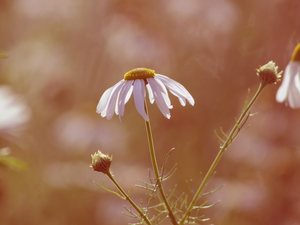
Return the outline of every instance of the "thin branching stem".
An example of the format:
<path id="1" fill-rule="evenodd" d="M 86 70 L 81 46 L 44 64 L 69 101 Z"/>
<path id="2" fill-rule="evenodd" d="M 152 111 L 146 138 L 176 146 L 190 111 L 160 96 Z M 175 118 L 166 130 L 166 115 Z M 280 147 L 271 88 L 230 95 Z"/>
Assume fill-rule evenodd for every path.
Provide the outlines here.
<path id="1" fill-rule="evenodd" d="M 155 175 L 158 187 L 162 198 L 168 211 L 168 214 L 173 225 L 178 225 L 178 224 L 174 215 L 172 211 L 169 203 L 167 199 L 163 188 L 161 182 L 162 182 L 161 179 L 159 172 L 155 154 L 153 139 L 151 129 L 150 122 L 150 118 L 149 121 L 145 121 L 147 134 L 149 147 L 151 160 Z M 149 119 L 149 115 L 146 102 L 145 100 L 145 107 L 146 113 L 148 116 Z"/>
<path id="2" fill-rule="evenodd" d="M 252 99 L 247 106 L 243 111 L 240 117 L 236 122 L 233 128 L 230 133 L 227 137 L 226 140 L 220 148 L 220 150 L 212 164 L 205 176 L 203 180 L 186 211 L 186 212 L 179 223 L 179 225 L 182 225 L 187 219 L 191 211 L 193 210 L 197 200 L 202 193 L 207 183 L 214 171 L 216 166 L 220 160 L 223 154 L 227 148 L 232 142 L 232 138 L 233 138 L 236 131 L 241 129 L 240 125 L 241 125 L 244 120 L 248 115 L 248 113 L 253 104 L 257 99 L 259 95 L 262 91 L 265 86 L 261 82 L 260 85 L 257 91 Z"/>
<path id="3" fill-rule="evenodd" d="M 114 184 L 117 188 L 122 194 L 125 199 L 131 204 L 144 220 L 144 221 L 147 225 L 151 225 L 152 224 L 145 213 L 135 204 L 127 194 L 118 183 L 114 178 L 111 173 L 110 171 L 108 174 L 106 174 L 109 178 Z"/>

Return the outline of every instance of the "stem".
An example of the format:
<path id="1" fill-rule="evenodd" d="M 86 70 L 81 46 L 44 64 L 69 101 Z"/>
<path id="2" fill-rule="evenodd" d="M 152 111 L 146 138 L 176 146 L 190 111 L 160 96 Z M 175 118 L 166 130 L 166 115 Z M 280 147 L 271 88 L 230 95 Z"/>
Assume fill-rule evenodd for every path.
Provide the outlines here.
<path id="1" fill-rule="evenodd" d="M 239 129 L 240 129 L 240 125 L 241 123 L 247 115 L 247 114 L 252 106 L 265 86 L 261 82 L 260 85 L 257 91 L 252 99 L 243 112 L 233 128 L 227 138 L 213 162 L 211 166 L 205 176 L 202 182 L 188 207 L 186 212 L 185 214 L 179 223 L 179 225 L 185 224 L 184 223 L 188 217 L 200 195 L 201 195 L 206 184 L 210 178 L 215 168 L 219 161 L 220 161 L 221 157 L 227 148 L 231 143 L 233 135 L 234 135 L 238 128 Z"/>
<path id="2" fill-rule="evenodd" d="M 106 174 L 114 184 L 117 188 L 122 194 L 125 199 L 132 205 L 144 220 L 147 223 L 145 224 L 151 225 L 151 223 L 147 216 L 142 212 L 142 211 L 131 199 L 122 188 L 117 182 L 112 175 L 110 171 L 108 174 Z"/>
<path id="3" fill-rule="evenodd" d="M 178 225 L 178 224 L 174 215 L 172 211 L 163 189 L 162 186 L 161 179 L 158 168 L 155 153 L 153 139 L 151 130 L 150 119 L 148 120 L 150 121 L 145 121 L 146 128 L 149 146 L 150 153 L 151 159 L 152 164 L 157 182 L 158 187 L 162 198 L 168 211 L 168 214 L 170 218 L 173 225 Z M 149 115 L 146 102 L 145 100 L 145 110 L 148 117 L 149 119 Z"/>

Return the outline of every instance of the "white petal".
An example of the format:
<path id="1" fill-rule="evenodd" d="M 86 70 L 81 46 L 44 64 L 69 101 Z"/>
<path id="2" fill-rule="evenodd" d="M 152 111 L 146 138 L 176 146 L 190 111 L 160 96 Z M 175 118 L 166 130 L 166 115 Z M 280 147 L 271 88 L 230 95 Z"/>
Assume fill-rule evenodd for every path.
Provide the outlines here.
<path id="1" fill-rule="evenodd" d="M 134 85 L 133 90 L 134 100 L 136 107 L 137 110 L 142 117 L 147 121 L 149 121 L 149 119 L 147 113 L 146 115 L 144 102 L 145 98 L 145 84 L 144 80 L 143 80 L 138 79 L 134 81 Z"/>
<path id="2" fill-rule="evenodd" d="M 167 89 L 163 83 L 158 79 L 154 79 L 156 78 L 152 79 L 156 82 L 158 87 L 160 88 L 161 92 L 162 95 L 169 109 L 171 109 L 174 107 L 171 104 L 170 98 L 169 98 Z"/>
<path id="3" fill-rule="evenodd" d="M 118 86 L 121 82 L 121 81 L 119 82 L 112 87 L 105 91 L 100 100 L 97 107 L 97 111 L 100 115 L 101 112 L 101 116 L 104 117 L 106 116 L 108 105 L 108 103 L 110 99 L 112 93 L 116 86 Z"/>
<path id="4" fill-rule="evenodd" d="M 164 116 L 169 119 L 171 116 L 170 117 L 170 112 L 168 107 L 168 103 L 165 100 L 165 99 L 162 94 L 163 94 L 157 84 L 154 80 L 155 79 L 147 79 L 148 82 L 153 92 L 156 103 L 158 107 Z"/>
<path id="5" fill-rule="evenodd" d="M 155 79 L 158 77 L 154 76 L 154 78 L 148 78 L 153 80 L 157 83 L 157 87 L 160 89 L 161 93 L 165 93 L 167 96 L 168 94 L 167 90 L 164 84 L 160 79 Z"/>
<path id="6" fill-rule="evenodd" d="M 96 112 L 99 114 L 101 114 L 105 109 L 107 105 L 107 103 L 111 94 L 112 89 L 113 91 L 114 86 L 106 90 L 102 96 L 101 97 L 97 106 Z"/>
<path id="7" fill-rule="evenodd" d="M 181 105 L 184 106 L 186 105 L 186 101 L 185 98 L 182 98 L 177 96 L 179 100 Z"/>
<path id="8" fill-rule="evenodd" d="M 293 82 L 294 77 L 296 74 L 295 68 L 296 64 L 291 62 L 290 62 L 286 68 L 284 74 L 284 75 L 281 86 L 279 88 L 276 95 L 276 99 L 278 102 L 282 102 L 286 100 L 288 95 L 289 87 L 290 89 L 291 82 Z"/>
<path id="9" fill-rule="evenodd" d="M 299 65 L 298 71 L 294 79 L 295 85 L 297 89 L 299 92 L 300 94 L 300 67 Z"/>
<path id="10" fill-rule="evenodd" d="M 149 84 L 147 84 L 146 87 L 148 91 L 149 99 L 150 103 L 153 104 L 154 102 L 154 98 L 152 90 Z"/>
<path id="11" fill-rule="evenodd" d="M 148 81 L 150 79 L 156 83 L 156 85 L 159 89 L 161 93 L 163 98 L 169 109 L 171 109 L 174 107 L 171 104 L 170 98 L 169 98 L 167 90 L 163 83 L 158 79 L 157 79 L 150 78 L 146 80 Z"/>
<path id="12" fill-rule="evenodd" d="M 300 106 L 300 90 L 296 87 L 299 86 L 299 74 L 296 74 L 298 75 L 294 77 L 294 81 L 291 84 L 289 88 L 288 97 L 288 102 L 291 108 L 299 108 Z"/>
<path id="13" fill-rule="evenodd" d="M 132 94 L 133 90 L 133 86 L 132 84 L 126 96 L 125 100 L 125 104 L 128 102 Z M 133 85 L 133 82 L 132 83 Z"/>
<path id="14" fill-rule="evenodd" d="M 115 109 L 115 107 L 118 107 L 116 103 L 119 93 L 121 89 L 126 83 L 124 80 L 122 80 L 114 86 L 114 89 L 113 89 L 108 102 L 107 104 L 107 108 L 105 113 L 101 114 L 104 118 L 106 116 L 109 121 L 112 117 L 113 117 Z M 116 111 L 118 111 L 117 108 Z"/>
<path id="15" fill-rule="evenodd" d="M 134 81 L 132 80 L 126 81 L 126 84 L 125 84 L 120 92 L 119 100 L 117 104 L 119 105 L 119 118 L 124 115 L 125 108 L 125 104 L 126 104 L 130 97 L 132 92 L 132 85 Z M 127 97 L 128 99 L 126 99 Z"/>
<path id="16" fill-rule="evenodd" d="M 156 74 L 155 78 L 160 80 L 169 90 L 172 94 L 179 98 L 179 100 L 182 105 L 186 105 L 182 103 L 185 101 L 180 101 L 183 99 L 185 99 L 192 105 L 194 105 L 195 102 L 193 98 L 189 92 L 179 83 L 171 79 L 170 78 L 160 74 Z M 181 100 L 180 99 L 180 98 L 183 98 Z"/>
<path id="17" fill-rule="evenodd" d="M 118 115 L 119 115 L 119 107 L 118 103 L 119 101 L 120 91 L 119 91 L 116 99 L 115 108 L 115 114 Z"/>

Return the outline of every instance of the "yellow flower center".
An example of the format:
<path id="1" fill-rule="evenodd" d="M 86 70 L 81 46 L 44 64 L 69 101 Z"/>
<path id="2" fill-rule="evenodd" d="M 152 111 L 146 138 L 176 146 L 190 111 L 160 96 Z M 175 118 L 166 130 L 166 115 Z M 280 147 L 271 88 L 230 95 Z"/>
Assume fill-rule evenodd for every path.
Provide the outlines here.
<path id="1" fill-rule="evenodd" d="M 292 55 L 291 61 L 293 62 L 297 61 L 300 62 L 300 42 L 295 48 Z"/>
<path id="2" fill-rule="evenodd" d="M 144 79 L 151 78 L 155 76 L 155 71 L 150 69 L 144 68 L 137 68 L 135 69 L 128 71 L 130 72 L 125 73 L 124 78 L 124 80 L 129 80 Z"/>

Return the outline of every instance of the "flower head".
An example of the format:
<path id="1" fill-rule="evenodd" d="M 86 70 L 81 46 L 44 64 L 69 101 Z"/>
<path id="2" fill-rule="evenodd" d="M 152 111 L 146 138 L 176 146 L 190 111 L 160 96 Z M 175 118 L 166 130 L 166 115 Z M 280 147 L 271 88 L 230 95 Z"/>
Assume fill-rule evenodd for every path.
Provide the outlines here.
<path id="1" fill-rule="evenodd" d="M 170 101 L 167 90 L 178 98 L 182 106 L 186 106 L 186 100 L 192 105 L 194 105 L 194 99 L 186 89 L 179 83 L 161 74 L 156 74 L 154 70 L 143 68 L 137 68 L 128 72 L 124 75 L 124 79 L 105 91 L 100 100 L 97 107 L 97 113 L 101 114 L 102 117 L 106 117 L 109 121 L 113 116 L 114 112 L 121 118 L 124 114 L 125 109 L 125 105 L 128 101 L 133 93 L 135 105 L 138 112 L 146 121 L 150 121 L 147 114 L 146 115 L 144 102 L 146 94 L 145 88 L 147 89 L 149 97 L 150 103 L 154 103 L 156 101 L 157 106 L 165 117 L 169 119 L 171 117 L 169 109 L 173 108 Z"/>
<path id="2" fill-rule="evenodd" d="M 99 150 L 93 155 L 91 155 L 92 159 L 92 164 L 89 166 L 93 168 L 94 172 L 95 171 L 101 172 L 105 174 L 109 174 L 110 172 L 110 167 L 112 159 L 112 155 L 110 158 L 108 155 L 104 154 Z"/>
<path id="3" fill-rule="evenodd" d="M 299 43 L 294 50 L 292 56 L 291 60 L 287 66 L 284 73 L 284 77 L 281 85 L 277 92 L 276 99 L 279 102 L 285 102 L 290 105 L 291 108 L 299 108 L 300 106 L 300 43 Z"/>
<path id="4" fill-rule="evenodd" d="M 260 80 L 263 85 L 272 84 L 276 84 L 276 82 L 280 81 L 281 75 L 282 72 L 278 73 L 278 67 L 273 61 L 269 61 L 268 63 L 263 66 L 262 66 L 258 69 L 257 70 L 257 74 Z"/>

